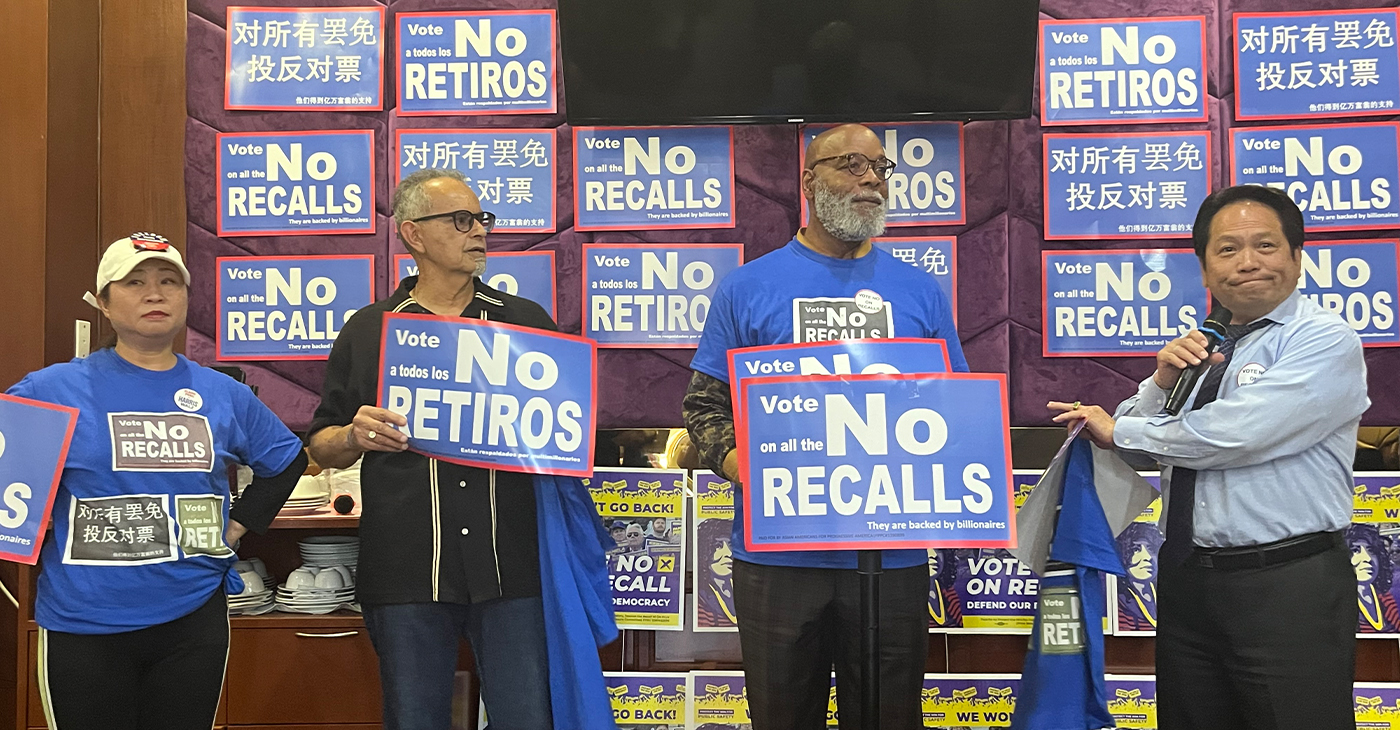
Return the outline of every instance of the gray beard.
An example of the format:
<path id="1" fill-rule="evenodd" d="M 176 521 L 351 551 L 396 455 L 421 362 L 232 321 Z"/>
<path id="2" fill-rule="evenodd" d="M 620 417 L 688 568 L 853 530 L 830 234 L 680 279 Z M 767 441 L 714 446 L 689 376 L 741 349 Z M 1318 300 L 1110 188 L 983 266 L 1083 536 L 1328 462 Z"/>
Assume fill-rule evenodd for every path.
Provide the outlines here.
<path id="1" fill-rule="evenodd" d="M 885 231 L 885 217 L 886 207 L 883 197 L 879 208 L 869 215 L 863 215 L 854 208 L 855 197 L 862 195 L 880 195 L 872 191 L 854 191 L 846 195 L 838 195 L 820 181 L 815 181 L 814 186 L 814 214 L 832 236 L 839 240 L 850 243 L 855 243 L 882 235 Z"/>

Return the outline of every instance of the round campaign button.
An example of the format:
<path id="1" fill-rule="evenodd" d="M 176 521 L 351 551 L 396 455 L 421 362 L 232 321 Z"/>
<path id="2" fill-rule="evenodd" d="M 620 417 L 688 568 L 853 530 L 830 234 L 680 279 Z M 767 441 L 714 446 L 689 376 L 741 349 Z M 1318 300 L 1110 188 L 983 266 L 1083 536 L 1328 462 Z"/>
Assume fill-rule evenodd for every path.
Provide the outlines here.
<path id="1" fill-rule="evenodd" d="M 202 397 L 197 391 L 187 388 L 183 388 L 176 392 L 174 398 L 175 404 L 182 410 L 189 412 L 196 412 L 202 407 L 203 401 Z"/>
<path id="2" fill-rule="evenodd" d="M 1262 364 L 1256 363 L 1249 363 L 1242 367 L 1237 376 L 1237 385 L 1240 386 L 1248 385 L 1256 380 L 1264 373 L 1266 369 Z"/>
<path id="3" fill-rule="evenodd" d="M 884 305 L 884 301 L 880 294 L 868 289 L 862 289 L 855 294 L 854 299 L 856 305 L 859 310 L 868 314 L 874 314 L 882 310 Z"/>

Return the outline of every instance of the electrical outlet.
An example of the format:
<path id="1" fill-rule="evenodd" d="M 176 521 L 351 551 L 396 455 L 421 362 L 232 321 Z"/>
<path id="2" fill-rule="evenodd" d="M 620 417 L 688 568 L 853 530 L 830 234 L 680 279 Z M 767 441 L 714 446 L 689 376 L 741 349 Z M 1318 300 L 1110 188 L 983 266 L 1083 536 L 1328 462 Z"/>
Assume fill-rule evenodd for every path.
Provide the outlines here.
<path id="1" fill-rule="evenodd" d="M 79 358 L 83 358 L 89 355 L 91 350 L 91 322 L 79 319 L 75 321 L 75 357 Z"/>

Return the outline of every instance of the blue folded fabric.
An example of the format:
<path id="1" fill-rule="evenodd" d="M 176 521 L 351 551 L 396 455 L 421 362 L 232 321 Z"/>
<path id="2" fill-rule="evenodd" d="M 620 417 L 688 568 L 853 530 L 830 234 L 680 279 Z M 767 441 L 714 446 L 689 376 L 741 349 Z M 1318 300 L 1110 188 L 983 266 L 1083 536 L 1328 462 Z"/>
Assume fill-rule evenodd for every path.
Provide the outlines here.
<path id="1" fill-rule="evenodd" d="M 550 677 L 551 705 L 555 730 L 615 730 L 616 727 L 597 649 L 614 641 L 618 637 L 604 547 L 614 543 L 601 524 L 586 485 L 578 478 L 543 475 L 533 476 L 536 499 L 542 593 Z"/>

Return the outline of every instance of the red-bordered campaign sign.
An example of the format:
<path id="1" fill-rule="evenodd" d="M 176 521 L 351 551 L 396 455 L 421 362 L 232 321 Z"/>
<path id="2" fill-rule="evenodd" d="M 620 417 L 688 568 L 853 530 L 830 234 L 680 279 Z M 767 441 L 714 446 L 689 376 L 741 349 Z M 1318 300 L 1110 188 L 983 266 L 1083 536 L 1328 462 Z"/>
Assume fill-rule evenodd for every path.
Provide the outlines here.
<path id="1" fill-rule="evenodd" d="M 601 348 L 689 349 L 698 346 L 711 302 L 721 280 L 743 263 L 743 244 L 690 244 L 680 243 L 614 244 L 583 244 L 583 274 L 581 284 L 582 335 L 595 340 Z"/>
<path id="2" fill-rule="evenodd" d="M 373 130 L 330 130 L 316 131 L 217 133 L 216 184 L 219 194 L 217 233 L 220 237 L 337 234 L 371 234 L 375 232 L 375 159 Z"/>
<path id="3" fill-rule="evenodd" d="M 942 288 L 952 307 L 954 322 L 958 316 L 958 291 L 957 240 L 955 236 L 939 236 L 937 237 L 879 238 L 871 240 L 874 246 L 915 267 L 933 276 Z"/>
<path id="4" fill-rule="evenodd" d="M 1355 240 L 1311 241 L 1303 249 L 1299 292 L 1326 309 L 1339 315 L 1360 337 L 1365 347 L 1400 347 L 1400 320 L 1397 316 L 1397 304 L 1400 300 L 1400 241 L 1390 240 Z"/>
<path id="5" fill-rule="evenodd" d="M 1040 20 L 1038 57 L 1040 126 L 1107 124 L 1130 124 L 1207 121 L 1206 86 L 1206 16 Z"/>
<path id="6" fill-rule="evenodd" d="M 2 497 L 6 509 L 0 511 L 0 559 L 32 565 L 37 563 L 61 477 L 79 414 L 78 409 L 0 393 L 0 483 L 5 484 Z"/>
<path id="7" fill-rule="evenodd" d="M 743 385 L 749 378 L 800 375 L 843 375 L 850 374 L 950 372 L 952 368 L 945 339 L 881 338 L 762 346 L 732 349 L 728 353 L 729 380 L 735 425 L 742 420 L 745 411 Z"/>
<path id="8" fill-rule="evenodd" d="M 225 108 L 231 110 L 356 111 L 380 111 L 382 107 L 385 7 L 255 7 L 229 6 L 226 13 Z"/>
<path id="9" fill-rule="evenodd" d="M 1400 225 L 1400 124 L 1393 122 L 1283 126 L 1238 127 L 1230 129 L 1230 184 L 1260 184 L 1284 191 L 1302 211 L 1306 230 L 1311 232 L 1392 229 Z"/>
<path id="10" fill-rule="evenodd" d="M 1396 42 L 1396 27 L 1400 17 L 1395 8 L 1376 8 L 1264 13 L 1235 12 L 1234 17 L 1234 46 L 1232 59 L 1235 79 L 1235 116 L 1236 120 L 1293 119 L 1394 115 L 1400 102 L 1400 47 Z"/>
<path id="11" fill-rule="evenodd" d="M 754 378 L 743 383 L 745 418 L 736 422 L 739 465 L 742 474 L 746 549 L 757 552 L 848 549 L 897 549 L 951 547 L 1010 547 L 1016 543 L 1006 378 L 1003 374 L 925 373 Z"/>
<path id="12" fill-rule="evenodd" d="M 396 115 L 401 116 L 465 116 L 472 115 L 553 114 L 557 108 L 555 9 L 528 9 L 520 10 L 396 12 L 395 64 L 397 84 Z"/>
<path id="13" fill-rule="evenodd" d="M 735 177 L 733 127 L 688 126 L 606 127 L 573 127 L 575 231 L 629 231 L 735 227 L 734 211 Z"/>
<path id="14" fill-rule="evenodd" d="M 890 122 L 865 124 L 879 137 L 887 158 L 897 164 L 887 183 L 886 227 L 942 225 L 963 225 L 966 219 L 965 164 L 965 141 L 964 124 L 957 122 Z M 831 124 L 812 124 L 803 127 L 799 146 L 799 177 L 806 164 L 806 148 L 817 135 L 839 125 Z M 805 197 L 800 199 L 802 225 L 807 225 L 809 212 Z"/>
<path id="15" fill-rule="evenodd" d="M 1196 328 L 1209 312 L 1210 296 L 1201 279 L 1199 260 L 1192 249 L 1124 249 L 1087 251 L 1042 251 L 1042 356 L 1047 357 L 1110 357 L 1155 355 L 1166 344 Z"/>
<path id="16" fill-rule="evenodd" d="M 1212 149 L 1209 131 L 1159 132 L 1099 134 L 1044 134 L 1043 139 L 1043 183 L 1044 239 L 1049 240 L 1100 240 L 1152 238 L 1190 238 L 1196 212 L 1210 192 Z"/>
<path id="17" fill-rule="evenodd" d="M 554 129 L 399 129 L 395 133 L 396 162 L 394 166 L 395 185 L 406 175 L 426 168 L 458 170 L 465 175 L 484 209 L 495 213 L 497 218 L 493 233 L 555 232 L 556 226 L 556 142 Z"/>
<path id="18" fill-rule="evenodd" d="M 216 360 L 224 361 L 326 360 L 339 331 L 355 312 L 374 301 L 374 255 L 333 255 L 329 256 L 237 256 L 216 258 L 216 311 L 217 317 Z"/>
<path id="19" fill-rule="evenodd" d="M 430 457 L 464 465 L 526 473 L 588 476 L 592 473 L 596 422 L 596 343 L 585 338 L 497 322 L 418 314 L 386 313 L 383 324 L 377 405 L 405 416 L 410 449 Z"/>
<path id="20" fill-rule="evenodd" d="M 500 252 L 488 252 L 488 266 L 485 283 L 494 289 L 535 302 L 543 307 L 552 319 L 556 319 L 557 293 L 554 250 L 541 250 Z M 410 254 L 394 254 L 394 289 L 405 277 L 418 275 L 417 267 Z"/>

